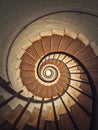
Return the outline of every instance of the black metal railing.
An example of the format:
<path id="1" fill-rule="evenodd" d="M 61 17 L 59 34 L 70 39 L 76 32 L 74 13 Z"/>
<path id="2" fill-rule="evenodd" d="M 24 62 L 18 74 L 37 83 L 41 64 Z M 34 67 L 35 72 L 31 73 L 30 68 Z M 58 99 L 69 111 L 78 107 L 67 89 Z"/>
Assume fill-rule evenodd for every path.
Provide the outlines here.
<path id="1" fill-rule="evenodd" d="M 93 80 L 90 74 L 85 66 L 75 57 L 67 53 L 63 52 L 53 52 L 49 53 L 42 57 L 38 64 L 37 71 L 38 76 L 40 77 L 39 72 L 40 65 L 43 60 L 46 59 L 47 56 L 58 54 L 58 55 L 62 54 L 60 55 L 65 55 L 64 57 L 65 59 L 67 55 L 70 58 L 72 58 L 67 62 L 63 64 L 67 64 L 72 61 L 76 61 L 74 62 L 78 64 L 68 68 L 69 69 L 79 66 L 82 68 L 83 72 L 71 72 L 69 70 L 71 76 L 71 74 L 86 74 L 86 75 L 88 79 L 88 81 L 84 81 L 79 79 L 80 80 L 76 79 L 72 79 L 71 77 L 67 78 L 71 81 L 72 80 L 76 82 L 79 82 L 83 84 L 89 84 L 91 86 L 92 94 L 93 95 L 90 95 L 79 89 L 74 86 L 70 85 L 70 83 L 68 84 L 67 85 L 72 88 L 76 91 L 77 91 L 83 94 L 89 98 L 92 99 L 93 104 L 92 107 L 92 113 L 91 113 L 77 100 L 68 92 L 65 90 L 64 89 L 63 93 L 59 94 L 55 97 L 53 97 L 49 99 L 44 99 L 44 96 L 41 101 L 34 99 L 34 96 L 32 97 L 28 100 L 28 98 L 24 98 L 22 99 L 27 101 L 27 103 L 16 119 L 13 124 L 12 129 L 13 130 L 15 129 L 18 123 L 26 110 L 30 103 L 40 103 L 41 105 L 39 109 L 39 114 L 36 127 L 36 130 L 39 130 L 41 121 L 43 106 L 46 103 L 51 102 L 52 104 L 54 116 L 56 129 L 59 130 L 61 129 L 59 123 L 57 116 L 56 109 L 54 104 L 55 100 L 60 99 L 69 116 L 72 123 L 74 127 L 74 129 L 78 130 L 79 129 L 77 123 L 74 119 L 71 113 L 67 107 L 62 97 L 65 93 L 77 104 L 78 104 L 78 105 L 84 112 L 85 113 L 89 116 L 90 119 L 91 117 L 91 123 L 90 130 L 92 130 L 94 123 L 94 117 L 93 117 L 95 113 L 95 108 L 96 110 L 95 105 L 96 91 L 95 87 L 96 88 Z M 23 96 L 19 94 L 24 91 L 22 90 L 17 93 L 14 90 L 14 95 L 13 95 L 2 103 L 0 104 L 0 108 L 1 108 L 6 104 L 16 97 L 20 98 L 21 96 L 21 100 Z M 1 83 L 1 87 L 5 89 L 5 86 L 8 86 L 8 88 L 12 89 L 9 84 L 11 83 L 9 82 L 4 81 Z M 62 84 L 61 82 L 61 86 L 62 88 Z M 50 60 L 49 58 L 48 60 Z M 63 80 L 62 82 L 64 82 Z M 7 90 L 8 92 L 8 89 Z"/>

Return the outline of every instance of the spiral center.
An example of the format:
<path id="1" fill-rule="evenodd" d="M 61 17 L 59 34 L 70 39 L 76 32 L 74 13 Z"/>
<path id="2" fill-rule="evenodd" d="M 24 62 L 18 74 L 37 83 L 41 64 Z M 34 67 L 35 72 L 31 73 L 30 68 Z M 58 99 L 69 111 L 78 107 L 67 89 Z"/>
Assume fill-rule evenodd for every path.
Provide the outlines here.
<path id="1" fill-rule="evenodd" d="M 51 70 L 49 69 L 47 70 L 46 70 L 45 74 L 46 72 L 46 76 L 50 77 L 52 74 Z"/>

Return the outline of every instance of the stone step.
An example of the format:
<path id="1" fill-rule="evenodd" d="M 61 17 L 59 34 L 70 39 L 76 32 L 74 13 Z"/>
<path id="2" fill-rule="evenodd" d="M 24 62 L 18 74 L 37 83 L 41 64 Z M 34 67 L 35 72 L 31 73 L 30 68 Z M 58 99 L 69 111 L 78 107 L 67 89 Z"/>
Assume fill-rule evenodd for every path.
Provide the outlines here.
<path id="1" fill-rule="evenodd" d="M 81 60 L 95 56 L 95 52 L 93 50 L 90 45 L 88 45 L 80 51 L 79 50 L 79 54 L 78 52 L 75 56 L 76 57 L 80 60 Z"/>
<path id="2" fill-rule="evenodd" d="M 11 107 L 7 104 L 3 106 L 0 110 L 0 125 L 7 117 L 8 116 L 9 116 L 12 111 Z M 3 96 L 0 96 L 0 103 L 4 102 L 5 100 Z"/>
<path id="3" fill-rule="evenodd" d="M 73 55 L 79 51 L 77 50 L 79 50 L 85 46 L 85 44 L 78 39 L 75 39 L 72 43 L 68 48 L 66 51 L 68 53 Z"/>
<path id="4" fill-rule="evenodd" d="M 21 112 L 23 108 L 22 105 L 19 104 L 12 112 L 7 118 L 8 121 L 12 124 L 13 124 L 15 120 Z"/>
<path id="5" fill-rule="evenodd" d="M 51 49 L 51 36 L 44 36 L 46 37 L 41 37 L 43 44 L 43 46 L 45 54 L 49 53 Z"/>
<path id="6" fill-rule="evenodd" d="M 5 120 L 0 126 L 0 130 L 11 130 L 12 124 L 7 121 L 9 120 Z M 16 127 L 15 130 L 18 130 Z"/>
<path id="7" fill-rule="evenodd" d="M 39 56 L 40 57 L 44 55 L 44 50 L 43 45 L 41 40 L 36 40 L 38 41 L 33 42 L 33 44 L 32 44 L 36 51 Z"/>
<path id="8" fill-rule="evenodd" d="M 39 114 L 39 108 L 36 108 L 36 106 L 33 110 L 32 114 L 31 115 L 30 119 L 29 119 L 27 124 L 30 126 L 36 127 Z M 44 126 L 46 115 L 46 113 L 43 109 L 42 114 L 40 124 L 39 128 L 40 127 L 41 130 Z"/>
<path id="9" fill-rule="evenodd" d="M 67 113 L 60 115 L 61 129 L 64 130 L 75 130 L 75 129 L 69 116 L 68 113 Z"/>
<path id="10" fill-rule="evenodd" d="M 73 117 L 76 122 L 78 126 L 79 130 L 89 130 L 90 124 L 91 119 L 90 118 L 83 110 L 78 104 L 76 104 L 71 107 L 71 112 L 73 115 Z M 78 116 L 77 114 L 78 112 Z"/>
<path id="11" fill-rule="evenodd" d="M 84 106 L 91 114 L 92 110 L 92 99 L 81 93 L 78 98 L 78 99 L 80 103 L 80 105 L 81 103 L 83 107 Z"/>
<path id="12" fill-rule="evenodd" d="M 64 36 L 59 46 L 58 51 L 62 51 L 66 52 L 66 50 L 71 44 L 73 40 L 73 39 L 68 36 L 64 35 Z"/>
<path id="13" fill-rule="evenodd" d="M 58 48 L 62 38 L 60 35 L 55 35 L 53 34 L 51 38 L 51 52 L 55 52 L 58 51 Z"/>
<path id="14" fill-rule="evenodd" d="M 39 55 L 38 54 L 34 48 L 33 45 L 29 47 L 26 49 L 26 52 L 31 55 L 34 59 L 36 62 L 39 58 Z"/>

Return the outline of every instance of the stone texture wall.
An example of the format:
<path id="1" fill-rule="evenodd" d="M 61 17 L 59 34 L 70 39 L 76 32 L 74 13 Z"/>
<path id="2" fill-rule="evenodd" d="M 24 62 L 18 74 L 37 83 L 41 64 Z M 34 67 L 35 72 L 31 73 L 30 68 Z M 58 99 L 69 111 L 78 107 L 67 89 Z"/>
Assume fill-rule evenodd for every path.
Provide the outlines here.
<path id="1" fill-rule="evenodd" d="M 37 18 L 46 14 L 53 12 L 68 10 L 76 10 L 87 11 L 96 14 L 98 13 L 97 6 L 98 8 L 98 4 L 97 0 L 91 1 L 93 0 L 85 0 L 87 1 L 79 0 L 60 0 L 49 0 L 51 1 L 45 0 L 40 1 L 38 0 L 10 0 L 10 2 L 7 0 L 1 0 L 0 3 L 0 57 L 1 55 L 0 62 L 0 74 L 6 79 L 7 79 L 6 74 L 6 60 L 8 53 L 9 48 L 13 40 L 19 31 L 27 24 Z M 93 39 L 96 44 L 98 41 L 97 37 L 98 31 L 97 27 L 98 21 L 98 19 L 95 17 L 87 15 L 83 15 L 68 13 L 64 13 L 60 14 L 57 14 L 48 16 L 41 19 L 40 19 L 43 24 L 49 28 L 50 28 L 55 25 L 56 27 L 60 27 L 64 28 L 63 23 L 68 28 L 70 28 L 78 32 L 79 33 L 83 33 L 89 39 L 92 41 Z M 43 30 L 44 29 L 42 25 L 39 20 L 39 25 L 37 25 L 37 29 L 39 30 Z M 31 30 L 35 33 L 37 31 L 33 30 Z M 40 28 L 39 26 L 40 24 Z"/>

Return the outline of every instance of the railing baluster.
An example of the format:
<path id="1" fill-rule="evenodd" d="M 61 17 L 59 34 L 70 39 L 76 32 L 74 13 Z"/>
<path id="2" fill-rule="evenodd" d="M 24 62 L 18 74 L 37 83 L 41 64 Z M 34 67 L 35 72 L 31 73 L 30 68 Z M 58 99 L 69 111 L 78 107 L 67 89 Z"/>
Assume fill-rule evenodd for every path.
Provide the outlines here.
<path id="1" fill-rule="evenodd" d="M 81 80 L 73 79 L 67 78 L 74 81 L 83 83 L 87 84 L 91 84 L 89 82 Z"/>
<path id="2" fill-rule="evenodd" d="M 55 121 L 56 130 L 60 130 L 58 120 L 56 112 L 54 103 L 53 98 L 51 98 L 53 109 Z"/>
<path id="3" fill-rule="evenodd" d="M 85 95 L 91 99 L 92 99 L 92 96 L 91 96 L 84 92 L 71 85 L 70 84 L 66 84 L 68 85 L 74 89 L 80 92 Z"/>
<path id="4" fill-rule="evenodd" d="M 17 125 L 21 119 L 21 118 L 29 105 L 34 97 L 33 95 L 28 101 L 18 116 L 14 122 L 12 127 L 11 130 L 15 130 L 15 129 Z"/>
<path id="5" fill-rule="evenodd" d="M 64 64 L 67 64 L 73 60 L 74 59 L 71 59 Z"/>
<path id="6" fill-rule="evenodd" d="M 58 94 L 60 99 L 61 99 L 62 103 L 64 106 L 64 107 L 68 114 L 73 125 L 75 129 L 75 130 L 79 130 L 79 129 L 77 125 L 72 116 L 67 107 L 60 94 Z M 66 123 L 66 122 L 65 121 L 65 123 Z"/>
<path id="7" fill-rule="evenodd" d="M 91 113 L 86 110 L 75 98 L 66 91 L 67 94 L 77 103 L 88 116 L 91 117 Z"/>
<path id="8" fill-rule="evenodd" d="M 44 102 L 44 98 L 43 96 L 40 109 L 38 118 L 36 128 L 36 130 L 39 130 L 41 118 L 42 112 Z"/>
<path id="9" fill-rule="evenodd" d="M 24 91 L 22 90 L 16 93 L 12 96 L 10 97 L 0 104 L 0 109 L 5 105 L 10 102 L 10 101 L 16 97 L 21 93 Z"/>
<path id="10" fill-rule="evenodd" d="M 62 61 L 66 58 L 66 54 L 62 59 L 61 61 L 64 62 Z"/>
<path id="11" fill-rule="evenodd" d="M 78 64 L 70 67 L 67 68 L 69 69 L 74 68 L 80 65 Z"/>
<path id="12" fill-rule="evenodd" d="M 85 74 L 85 72 L 70 72 L 70 74 Z"/>
<path id="13" fill-rule="evenodd" d="M 64 35 L 63 35 L 60 40 L 57 50 L 58 51 L 62 42 L 64 38 Z"/>
<path id="14" fill-rule="evenodd" d="M 10 82 L 2 82 L 1 84 L 0 82 L 0 87 L 10 84 Z"/>

